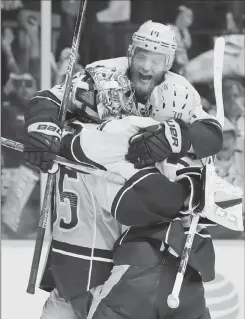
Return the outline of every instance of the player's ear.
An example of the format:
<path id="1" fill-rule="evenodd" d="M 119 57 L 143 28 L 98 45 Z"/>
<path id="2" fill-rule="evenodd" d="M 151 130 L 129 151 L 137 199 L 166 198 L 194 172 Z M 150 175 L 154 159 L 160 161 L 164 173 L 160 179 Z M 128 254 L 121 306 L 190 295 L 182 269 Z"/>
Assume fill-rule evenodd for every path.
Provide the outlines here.
<path id="1" fill-rule="evenodd" d="M 132 54 L 132 48 L 133 50 L 132 45 L 129 45 L 128 48 L 127 54 L 128 58 L 131 58 Z"/>
<path id="2" fill-rule="evenodd" d="M 131 61 L 132 55 L 133 46 L 131 45 L 128 46 L 127 54 L 129 66 L 131 65 Z"/>

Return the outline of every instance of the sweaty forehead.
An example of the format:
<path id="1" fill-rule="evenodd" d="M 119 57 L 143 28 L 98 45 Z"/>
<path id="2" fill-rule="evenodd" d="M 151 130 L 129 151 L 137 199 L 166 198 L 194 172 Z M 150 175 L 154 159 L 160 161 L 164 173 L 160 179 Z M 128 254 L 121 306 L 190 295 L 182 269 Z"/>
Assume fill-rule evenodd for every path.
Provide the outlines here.
<path id="1" fill-rule="evenodd" d="M 144 48 L 137 47 L 135 51 L 135 55 L 142 55 L 151 59 L 154 59 L 163 60 L 165 56 L 163 53 L 154 52 L 143 49 Z"/>

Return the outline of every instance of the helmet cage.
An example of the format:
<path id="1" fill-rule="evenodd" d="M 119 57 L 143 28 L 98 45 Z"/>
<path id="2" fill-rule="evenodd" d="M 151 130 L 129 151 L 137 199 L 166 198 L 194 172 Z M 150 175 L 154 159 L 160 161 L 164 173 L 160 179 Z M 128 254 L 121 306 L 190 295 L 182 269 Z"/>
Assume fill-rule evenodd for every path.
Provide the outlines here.
<path id="1" fill-rule="evenodd" d="M 130 81 L 127 76 L 116 70 L 115 68 L 103 67 L 98 66 L 98 67 L 86 69 L 86 70 L 92 77 L 94 81 L 97 92 L 96 100 L 97 102 L 97 108 L 100 119 L 108 119 L 108 117 L 117 117 L 121 118 L 123 116 L 132 114 L 137 115 L 137 111 L 134 93 L 136 93 Z"/>

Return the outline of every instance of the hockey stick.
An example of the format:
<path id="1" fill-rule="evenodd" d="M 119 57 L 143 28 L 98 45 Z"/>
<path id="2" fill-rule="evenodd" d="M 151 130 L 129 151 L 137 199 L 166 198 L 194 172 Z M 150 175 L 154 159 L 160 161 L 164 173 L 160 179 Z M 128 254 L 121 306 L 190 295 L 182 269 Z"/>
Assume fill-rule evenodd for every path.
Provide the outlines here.
<path id="1" fill-rule="evenodd" d="M 173 288 L 172 293 L 168 296 L 167 303 L 170 308 L 177 308 L 179 305 L 179 295 L 184 276 L 188 262 L 191 251 L 192 245 L 196 231 L 200 216 L 198 212 L 192 211 L 194 212 L 190 212 L 192 216 L 190 227 L 181 257 L 180 263 Z M 224 121 L 223 96 L 222 95 L 222 74 L 224 55 L 225 41 L 223 37 L 220 37 L 216 39 L 214 46 L 214 51 L 213 74 L 214 88 L 216 103 L 216 118 L 220 123 L 223 129 Z M 211 157 L 209 162 L 213 163 L 213 158 Z"/>
<path id="2" fill-rule="evenodd" d="M 125 183 L 125 179 L 121 176 L 117 174 L 110 172 L 101 170 L 98 168 L 94 166 L 87 164 L 79 164 L 66 159 L 60 156 L 56 155 L 54 161 L 55 162 L 61 165 L 68 167 L 77 171 L 81 173 L 86 173 L 94 175 L 100 178 L 102 178 L 106 179 L 106 180 L 116 184 L 122 185 Z M 12 140 L 1 137 L 1 145 L 19 151 L 23 152 L 24 148 L 24 145 L 18 142 L 16 142 Z"/>
<path id="3" fill-rule="evenodd" d="M 214 47 L 214 62 L 213 66 L 214 74 L 213 73 L 214 81 L 214 90 L 217 110 L 216 117 L 223 129 L 224 123 L 224 108 L 223 104 L 222 83 L 222 73 L 224 57 L 225 41 L 224 37 L 220 37 L 216 39 Z"/>
<path id="4" fill-rule="evenodd" d="M 27 290 L 27 293 L 34 294 L 37 276 L 40 260 L 44 237 L 48 216 L 49 209 L 51 200 L 51 196 L 55 178 L 55 174 L 48 174 L 47 184 L 46 185 L 39 224 L 33 257 Z M 67 107 L 69 102 L 69 98 L 72 86 L 72 77 L 74 68 L 76 61 L 77 54 L 80 41 L 81 30 L 87 4 L 87 0 L 81 0 L 77 18 L 73 37 L 72 44 L 68 65 L 65 81 L 64 93 L 61 105 L 59 112 L 59 122 L 64 123 L 66 116 Z"/>

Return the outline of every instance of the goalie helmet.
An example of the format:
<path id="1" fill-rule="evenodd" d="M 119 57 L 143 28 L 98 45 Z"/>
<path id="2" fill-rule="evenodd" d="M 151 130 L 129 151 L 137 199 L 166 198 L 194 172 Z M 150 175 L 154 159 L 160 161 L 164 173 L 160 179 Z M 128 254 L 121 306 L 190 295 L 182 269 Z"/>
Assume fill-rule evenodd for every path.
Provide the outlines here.
<path id="1" fill-rule="evenodd" d="M 111 117 L 115 118 L 116 117 L 120 118 L 127 115 L 137 115 L 136 103 L 135 102 L 134 90 L 130 81 L 127 76 L 116 70 L 116 68 L 112 68 L 103 66 L 99 67 L 85 69 L 93 79 L 97 93 L 96 101 L 97 103 L 97 109 L 99 116 L 101 120 L 106 120 Z"/>
<path id="2" fill-rule="evenodd" d="M 141 25 L 139 29 L 133 34 L 132 41 L 132 45 L 129 46 L 128 54 L 130 63 L 131 63 L 131 58 L 134 54 L 136 48 L 139 47 L 152 52 L 163 53 L 166 57 L 166 66 L 168 71 L 171 68 L 174 60 L 175 54 L 177 48 L 177 44 L 174 30 L 170 25 L 166 25 L 149 20 Z"/>
<path id="3" fill-rule="evenodd" d="M 73 85 L 72 102 L 78 109 L 82 110 L 91 118 L 98 119 L 99 121 L 107 120 L 112 117 L 116 117 L 120 118 L 127 115 L 138 115 L 135 99 L 133 86 L 127 76 L 113 68 L 104 66 L 98 66 L 94 67 L 89 67 L 84 70 L 86 76 L 82 78 L 80 76 Z"/>

